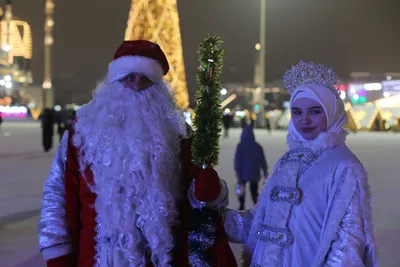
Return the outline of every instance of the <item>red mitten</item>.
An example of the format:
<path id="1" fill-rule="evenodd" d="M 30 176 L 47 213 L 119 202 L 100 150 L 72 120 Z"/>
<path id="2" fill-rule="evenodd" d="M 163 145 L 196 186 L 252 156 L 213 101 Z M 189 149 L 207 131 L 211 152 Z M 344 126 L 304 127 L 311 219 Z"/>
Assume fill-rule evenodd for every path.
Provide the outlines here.
<path id="1" fill-rule="evenodd" d="M 200 171 L 197 175 L 195 179 L 195 187 L 194 194 L 197 200 L 204 202 L 208 202 L 217 199 L 220 194 L 221 190 L 221 188 L 219 178 L 217 172 L 212 168 L 201 169 Z"/>

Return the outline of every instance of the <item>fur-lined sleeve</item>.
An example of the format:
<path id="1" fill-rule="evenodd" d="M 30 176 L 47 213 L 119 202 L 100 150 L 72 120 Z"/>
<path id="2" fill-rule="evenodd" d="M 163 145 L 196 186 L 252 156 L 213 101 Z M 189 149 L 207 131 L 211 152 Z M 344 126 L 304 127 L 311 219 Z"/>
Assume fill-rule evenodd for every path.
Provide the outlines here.
<path id="1" fill-rule="evenodd" d="M 242 212 L 230 209 L 227 209 L 225 213 L 225 218 L 224 227 L 227 234 L 230 242 L 243 244 L 247 242 L 250 230 L 254 215 L 255 209 L 253 209 Z"/>
<path id="2" fill-rule="evenodd" d="M 192 181 L 192 184 L 188 191 L 188 197 L 192 208 L 200 208 L 204 206 L 208 207 L 212 209 L 224 209 L 228 206 L 229 202 L 229 191 L 226 182 L 222 179 L 220 179 L 220 183 L 221 191 L 219 195 L 216 200 L 208 202 L 202 202 L 196 199 L 195 195 L 194 194 L 194 184 L 195 180 Z"/>
<path id="3" fill-rule="evenodd" d="M 57 150 L 51 167 L 50 173 L 44 184 L 44 190 L 41 209 L 41 215 L 38 224 L 39 248 L 45 260 L 47 260 L 61 256 L 72 252 L 71 239 L 67 222 L 65 204 L 66 206 L 64 180 L 64 174 L 68 144 L 68 131 L 66 131 L 63 137 L 60 145 Z"/>

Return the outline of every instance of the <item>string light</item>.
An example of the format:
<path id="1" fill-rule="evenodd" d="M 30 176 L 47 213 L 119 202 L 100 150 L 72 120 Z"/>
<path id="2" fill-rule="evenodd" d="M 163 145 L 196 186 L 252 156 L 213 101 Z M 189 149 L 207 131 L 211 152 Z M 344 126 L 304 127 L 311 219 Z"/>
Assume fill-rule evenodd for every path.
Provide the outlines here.
<path id="1" fill-rule="evenodd" d="M 1 76 L 0 85 L 10 89 L 14 87 L 14 83 L 22 83 L 27 84 L 32 83 L 32 74 L 30 70 L 21 68 L 20 61 L 18 64 L 14 64 L 15 57 L 23 59 L 23 61 L 32 59 L 32 37 L 30 25 L 24 20 L 13 17 L 11 4 L 7 4 L 6 6 L 5 13 L 0 7 L 0 14 L 4 16 L 0 22 L 0 47 L 5 53 L 0 59 L 0 63 L 3 67 L 1 73 L 5 75 L 4 80 Z"/>
<path id="2" fill-rule="evenodd" d="M 387 108 L 380 108 L 381 110 L 381 115 L 383 119 L 384 120 L 386 121 L 384 126 L 385 126 L 386 129 L 388 129 L 392 126 L 397 126 L 398 124 L 398 118 L 400 118 L 400 108 L 396 108 L 391 107 Z"/>
<path id="3" fill-rule="evenodd" d="M 377 118 L 378 118 L 378 114 L 380 114 L 380 109 L 378 108 L 376 108 L 372 116 L 369 121 L 367 128 L 370 130 L 372 126 L 372 125 Z M 377 130 L 379 130 L 378 128 Z"/>
<path id="4" fill-rule="evenodd" d="M 350 117 L 354 122 L 357 129 L 357 130 L 361 129 L 360 118 L 358 118 L 353 109 L 351 104 L 349 103 L 347 103 L 345 107 L 345 108 L 347 112 L 350 116 Z"/>
<path id="5" fill-rule="evenodd" d="M 10 31 L 10 36 L 9 43 L 7 43 L 7 21 L 3 20 L 0 23 L 0 30 L 1 34 L 0 41 L 0 47 L 8 52 L 11 59 L 15 57 L 22 57 L 26 59 L 32 59 L 32 42 L 31 29 L 29 25 L 26 21 L 18 20 L 13 19 L 10 23 L 9 27 Z M 19 30 L 21 27 L 22 31 Z"/>

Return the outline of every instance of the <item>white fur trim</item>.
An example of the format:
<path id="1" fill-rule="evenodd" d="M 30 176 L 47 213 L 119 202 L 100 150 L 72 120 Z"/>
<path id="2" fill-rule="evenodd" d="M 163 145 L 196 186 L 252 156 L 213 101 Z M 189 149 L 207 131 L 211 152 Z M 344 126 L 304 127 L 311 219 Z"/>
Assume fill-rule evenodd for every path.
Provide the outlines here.
<path id="1" fill-rule="evenodd" d="M 69 244 L 61 244 L 56 246 L 43 249 L 41 252 L 44 260 L 47 261 L 51 259 L 53 259 L 72 253 L 72 248 L 71 244 L 67 243 Z"/>
<path id="2" fill-rule="evenodd" d="M 288 133 L 287 138 L 287 143 L 289 147 L 289 150 L 295 149 L 301 147 L 307 147 L 313 150 L 314 153 L 319 154 L 327 149 L 330 149 L 345 143 L 346 137 L 348 134 L 347 130 L 342 129 L 337 132 L 322 132 L 313 140 L 308 140 L 304 142 L 297 141 L 292 137 L 291 133 Z"/>
<path id="3" fill-rule="evenodd" d="M 154 82 L 158 81 L 162 79 L 164 75 L 163 70 L 161 66 L 158 61 L 147 57 L 137 56 L 124 56 L 112 61 L 109 65 L 108 70 L 108 82 L 111 83 L 116 81 L 131 73 L 135 72 L 140 73 L 147 76 Z"/>

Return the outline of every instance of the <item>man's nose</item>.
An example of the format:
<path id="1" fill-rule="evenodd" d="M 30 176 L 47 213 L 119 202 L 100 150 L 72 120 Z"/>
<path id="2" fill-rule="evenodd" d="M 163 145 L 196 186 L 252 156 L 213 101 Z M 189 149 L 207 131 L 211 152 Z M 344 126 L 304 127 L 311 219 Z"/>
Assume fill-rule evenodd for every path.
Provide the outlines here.
<path id="1" fill-rule="evenodd" d="M 140 91 L 144 89 L 141 82 L 141 77 L 140 75 L 136 75 L 132 78 L 131 83 L 131 88 L 136 91 Z"/>
<path id="2" fill-rule="evenodd" d="M 133 78 L 132 84 L 133 86 L 138 87 L 140 82 L 140 76 L 139 75 L 135 75 L 134 80 Z"/>

